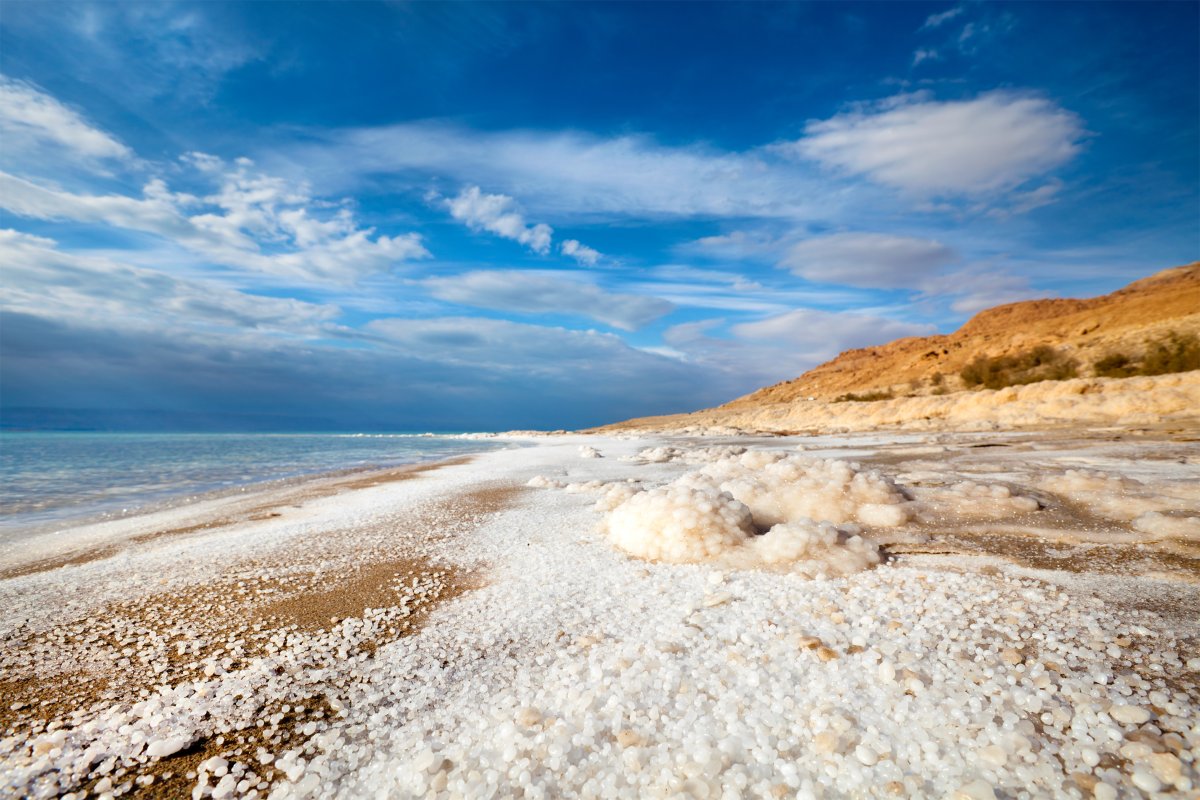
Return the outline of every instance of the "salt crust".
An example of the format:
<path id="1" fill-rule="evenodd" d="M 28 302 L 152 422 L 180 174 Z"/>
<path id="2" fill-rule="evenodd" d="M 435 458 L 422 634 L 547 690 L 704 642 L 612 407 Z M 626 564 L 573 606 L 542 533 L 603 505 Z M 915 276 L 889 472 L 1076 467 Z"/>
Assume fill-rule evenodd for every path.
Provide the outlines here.
<path id="1" fill-rule="evenodd" d="M 434 624 L 377 652 L 376 658 L 346 661 L 330 676 L 313 676 L 310 653 L 339 647 L 341 629 L 295 638 L 293 648 L 237 671 L 160 689 L 133 708 L 114 708 L 77 727 L 0 743 L 0 794 L 48 796 L 43 778 L 109 757 L 135 764 L 144 748 L 166 751 L 205 720 L 230 720 L 299 680 L 326 680 L 336 716 L 317 724 L 307 752 L 262 753 L 288 775 L 273 797 L 936 797 L 1077 797 L 1082 775 L 1098 798 L 1158 792 L 1193 793 L 1200 759 L 1200 657 L 1153 613 L 1120 610 L 1089 594 L 1070 594 L 1040 580 L 887 566 L 842 577 L 809 579 L 762 570 L 715 571 L 711 565 L 648 564 L 624 558 L 607 546 L 579 536 L 596 518 L 571 492 L 553 492 L 490 523 L 455 548 L 464 563 L 492 563 L 494 582 L 444 608 Z M 135 586 L 149 574 L 169 574 L 172 562 L 141 558 L 84 567 L 81 573 Z M 229 778 L 242 766 L 211 758 L 201 770 L 193 797 L 256 796 Z M 529 470 L 561 469 L 568 453 L 550 447 L 512 459 Z M 36 576 L 9 582 L 33 598 L 59 584 L 60 576 Z M 54 605 L 24 602 L 8 607 L 23 616 L 48 619 Z M 474 474 L 493 477 L 504 456 L 483 457 Z M 631 484 L 614 483 L 606 491 L 642 496 Z"/>
<path id="2" fill-rule="evenodd" d="M 1132 478 L 1091 470 L 1069 470 L 1062 474 L 1049 476 L 1038 482 L 1040 488 L 1057 493 L 1070 501 L 1083 506 L 1093 513 L 1120 522 L 1131 523 L 1134 529 L 1158 537 L 1174 537 L 1200 539 L 1200 486 L 1197 482 L 1149 487 Z"/>
<path id="3" fill-rule="evenodd" d="M 680 563 L 714 561 L 740 566 L 796 564 L 799 571 L 814 574 L 847 574 L 879 563 L 879 546 L 864 536 L 858 524 L 889 529 L 904 523 L 910 515 L 907 498 L 893 483 L 878 473 L 844 461 L 815 459 L 778 451 L 748 450 L 739 446 L 717 446 L 688 450 L 672 447 L 645 448 L 632 460 L 636 463 L 661 463 L 673 461 L 704 465 L 659 488 L 643 490 L 636 484 L 607 484 L 596 482 L 565 484 L 537 475 L 528 485 L 577 491 L 604 490 L 595 508 L 608 513 L 603 525 L 612 544 L 639 559 Z"/>

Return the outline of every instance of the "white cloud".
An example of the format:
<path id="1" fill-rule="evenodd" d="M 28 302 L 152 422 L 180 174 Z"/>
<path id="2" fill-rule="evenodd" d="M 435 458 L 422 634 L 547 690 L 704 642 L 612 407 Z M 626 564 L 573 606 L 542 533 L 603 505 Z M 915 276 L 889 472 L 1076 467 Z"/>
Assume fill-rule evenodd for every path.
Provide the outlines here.
<path id="1" fill-rule="evenodd" d="M 1026 213 L 1032 210 L 1054 203 L 1064 186 L 1063 180 L 1053 178 L 1044 184 L 1027 191 L 1015 192 L 1008 197 L 1006 206 L 990 209 L 988 214 L 995 217 L 1004 218 L 1014 215 Z"/>
<path id="2" fill-rule="evenodd" d="M 929 195 L 982 195 L 1010 190 L 1069 161 L 1078 151 L 1085 132 L 1079 117 L 1042 97 L 996 90 L 967 101 L 934 101 L 927 94 L 903 95 L 821 121 L 809 122 L 804 138 L 781 149 L 904 191 Z"/>
<path id="3" fill-rule="evenodd" d="M 194 155 L 188 159 L 218 184 L 215 193 L 204 197 L 172 192 L 160 178 L 146 184 L 141 198 L 118 195 L 84 195 L 63 191 L 0 172 L 0 207 L 20 216 L 52 220 L 68 220 L 149 233 L 225 266 L 271 274 L 293 280 L 348 284 L 367 274 L 383 271 L 400 262 L 429 256 L 416 233 L 396 236 L 376 235 L 374 229 L 360 227 L 346 207 L 327 214 L 304 187 L 253 171 L 249 162 L 242 160 L 231 170 L 218 160 Z"/>
<path id="4" fill-rule="evenodd" d="M 92 162 L 108 159 L 127 160 L 133 157 L 130 149 L 110 135 L 89 124 L 80 114 L 28 83 L 0 75 L 0 136 L 4 141 L 5 161 L 15 162 L 18 156 L 25 159 L 39 151 L 62 158 Z"/>
<path id="5" fill-rule="evenodd" d="M 595 266 L 601 258 L 600 252 L 574 239 L 568 239 L 561 243 L 560 249 L 562 253 L 571 257 L 586 266 Z"/>
<path id="6" fill-rule="evenodd" d="M 485 230 L 498 236 L 519 242 L 539 254 L 549 253 L 553 228 L 543 223 L 527 225 L 513 198 L 505 195 L 483 193 L 478 186 L 470 186 L 461 191 L 456 197 L 447 200 L 446 204 L 454 218 L 464 223 L 473 230 Z"/>
<path id="7" fill-rule="evenodd" d="M 444 301 L 485 308 L 531 314 L 568 314 L 590 318 L 622 330 L 635 330 L 668 313 L 672 308 L 671 304 L 658 298 L 639 295 L 609 293 L 592 284 L 544 273 L 495 270 L 470 272 L 454 276 L 431 278 L 421 282 L 433 296 Z"/>
<path id="8" fill-rule="evenodd" d="M 839 197 L 824 195 L 805 169 L 765 149 L 733 154 L 698 145 L 678 147 L 662 146 L 646 136 L 631 135 L 606 138 L 578 132 L 476 131 L 436 122 L 415 122 L 383 127 L 313 133 L 304 144 L 280 142 L 263 152 L 262 159 L 277 159 L 283 166 L 303 172 L 328 191 L 345 191 L 387 175 L 401 184 L 424 185 L 430 176 L 460 184 L 485 185 L 519 197 L 530 213 L 558 219 L 568 214 L 591 218 L 614 216 L 806 216 L 825 219 L 839 208 Z"/>
<path id="9" fill-rule="evenodd" d="M 868 288 L 912 288 L 921 280 L 957 260 L 958 256 L 953 249 L 937 241 L 876 233 L 841 233 L 801 241 L 790 248 L 779 265 L 802 277 L 815 282 L 832 283 Z"/>
<path id="10" fill-rule="evenodd" d="M 919 49 L 914 52 L 912 64 L 914 67 L 926 61 L 938 60 L 940 57 L 938 51 L 933 49 Z"/>
<path id="11" fill-rule="evenodd" d="M 901 322 L 874 315 L 800 308 L 760 320 L 729 326 L 730 336 L 718 336 L 712 333 L 726 322 L 720 319 L 701 320 L 673 326 L 664 333 L 664 340 L 688 361 L 718 373 L 745 381 L 748 390 L 792 378 L 848 349 L 881 344 L 903 336 L 926 335 L 934 332 L 933 326 Z"/>
<path id="12" fill-rule="evenodd" d="M 971 268 L 927 279 L 920 287 L 926 296 L 951 297 L 951 309 L 956 313 L 970 315 L 998 305 L 1047 296 L 1032 287 L 1026 277 L 1002 272 L 991 266 L 976 266 Z"/>
<path id="13" fill-rule="evenodd" d="M 9 230 L 0 230 L 0 260 L 4 265 L 5 282 L 0 292 L 0 305 L 7 311 L 62 320 L 72 324 L 87 324 L 125 330 L 209 331 L 213 330 L 246 331 L 307 338 L 318 336 L 340 311 L 335 306 L 314 304 L 294 299 L 249 295 L 215 281 L 182 279 L 158 271 L 123 264 L 108 258 L 62 252 L 53 240 Z"/>
<path id="14" fill-rule="evenodd" d="M 486 367 L 490 369 L 518 369 L 523 375 L 530 372 L 569 375 L 581 359 L 630 353 L 631 349 L 616 335 L 594 331 L 581 331 L 502 320 L 468 317 L 439 317 L 430 319 L 410 319 L 390 318 L 368 322 L 367 330 L 423 359 L 457 365 Z"/>
<path id="15" fill-rule="evenodd" d="M 932 333 L 932 325 L 902 322 L 873 315 L 850 312 L 833 312 L 816 309 L 801 308 L 767 319 L 733 325 L 731 331 L 741 339 L 772 342 L 811 358 L 827 359 L 845 350 L 887 343 L 895 338 Z"/>
<path id="16" fill-rule="evenodd" d="M 933 14 L 927 17 L 927 18 L 922 26 L 922 30 L 935 28 L 939 27 L 946 22 L 962 14 L 964 9 L 960 6 L 942 12 Z"/>

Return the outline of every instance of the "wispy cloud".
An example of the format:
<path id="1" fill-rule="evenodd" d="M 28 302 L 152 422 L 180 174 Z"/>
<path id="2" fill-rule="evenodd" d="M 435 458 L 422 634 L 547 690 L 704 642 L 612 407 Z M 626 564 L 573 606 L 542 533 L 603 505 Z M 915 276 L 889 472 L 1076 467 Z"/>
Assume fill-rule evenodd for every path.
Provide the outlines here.
<path id="1" fill-rule="evenodd" d="M 0 260 L 4 265 L 6 284 L 0 292 L 0 306 L 8 313 L 25 313 L 68 322 L 147 332 L 210 332 L 218 330 L 303 338 L 319 337 L 328 333 L 326 327 L 339 313 L 338 307 L 293 299 L 249 295 L 212 280 L 181 279 L 162 272 L 124 264 L 109 258 L 63 252 L 53 240 L 0 228 Z"/>
<path id="2" fill-rule="evenodd" d="M 439 122 L 415 122 L 381 127 L 312 133 L 304 142 L 273 142 L 259 160 L 302 171 L 327 192 L 349 191 L 385 176 L 402 185 L 428 185 L 431 175 L 460 185 L 485 186 L 519 199 L 528 212 L 545 218 L 680 217 L 770 216 L 827 218 L 839 208 L 839 198 L 820 195 L 820 184 L 801 166 L 765 149 L 726 153 L 707 146 L 664 146 L 647 136 L 603 137 L 579 132 L 511 131 L 479 131 Z"/>
<path id="3" fill-rule="evenodd" d="M 969 315 L 997 305 L 1046 296 L 1046 292 L 1035 289 L 1026 277 L 1012 274 L 993 265 L 974 265 L 965 269 L 942 275 L 931 277 L 923 281 L 920 287 L 926 297 L 950 297 L 950 308 L 956 313 Z"/>
<path id="4" fill-rule="evenodd" d="M 963 7 L 958 6 L 945 11 L 929 15 L 920 29 L 925 30 L 937 28 L 963 13 Z"/>
<path id="5" fill-rule="evenodd" d="M 81 114 L 29 83 L 0 75 L 0 136 L 4 143 L 0 151 L 0 159 L 11 167 L 30 166 L 31 161 L 67 160 L 92 164 L 109 160 L 127 161 L 133 157 L 132 151 L 115 137 L 89 124 Z"/>
<path id="6" fill-rule="evenodd" d="M 778 265 L 809 280 L 868 288 L 887 288 L 912 289 L 923 279 L 960 258 L 953 249 L 937 241 L 877 233 L 851 232 L 806 239 L 791 246 Z"/>
<path id="7" fill-rule="evenodd" d="M 912 66 L 917 66 L 926 61 L 934 61 L 940 58 L 938 51 L 934 49 L 917 49 L 914 53 L 912 62 Z"/>
<path id="8" fill-rule="evenodd" d="M 664 339 L 681 358 L 719 374 L 748 377 L 753 381 L 748 389 L 794 377 L 847 349 L 880 344 L 902 336 L 925 335 L 934 332 L 934 326 L 902 322 L 870 314 L 826 311 L 808 308 L 799 308 L 759 320 L 728 326 L 728 335 L 715 335 L 727 322 L 722 319 L 701 320 L 672 326 L 664 335 Z"/>
<path id="9" fill-rule="evenodd" d="M 673 310 L 670 303 L 656 297 L 608 292 L 590 283 L 542 272 L 502 270 L 480 270 L 453 276 L 426 279 L 423 284 L 433 296 L 445 301 L 477 307 L 531 314 L 564 314 L 589 318 L 622 330 L 636 330 Z"/>

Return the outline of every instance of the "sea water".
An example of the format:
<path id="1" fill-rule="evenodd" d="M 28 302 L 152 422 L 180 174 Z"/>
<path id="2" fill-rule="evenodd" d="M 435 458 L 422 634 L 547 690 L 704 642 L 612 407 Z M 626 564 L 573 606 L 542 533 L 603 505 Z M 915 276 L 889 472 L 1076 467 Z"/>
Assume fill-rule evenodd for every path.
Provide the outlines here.
<path id="1" fill-rule="evenodd" d="M 0 432 L 0 535 L 58 526 L 84 519 L 121 516 L 160 506 L 186 502 L 200 495 L 321 473 L 388 467 L 441 459 L 502 446 L 486 439 L 410 434 L 231 434 L 45 432 Z"/>

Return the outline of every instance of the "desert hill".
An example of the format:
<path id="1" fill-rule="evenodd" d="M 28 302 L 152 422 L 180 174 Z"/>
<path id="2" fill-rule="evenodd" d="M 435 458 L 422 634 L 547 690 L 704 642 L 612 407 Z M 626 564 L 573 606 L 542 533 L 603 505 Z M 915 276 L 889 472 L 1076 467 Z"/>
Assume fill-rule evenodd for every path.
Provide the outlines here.
<path id="1" fill-rule="evenodd" d="M 980 312 L 952 334 L 900 339 L 883 345 L 847 351 L 794 379 L 763 388 L 714 409 L 689 414 L 632 420 L 609 428 L 677 428 L 691 426 L 729 426 L 765 430 L 863 428 L 879 426 L 936 427 L 942 424 L 975 424 L 1004 418 L 1009 425 L 1033 425 L 1055 421 L 1146 422 L 1179 415 L 1200 416 L 1200 371 L 1154 377 L 1155 371 L 1141 368 L 1152 352 L 1200 336 L 1200 262 L 1161 271 L 1107 295 L 1088 299 L 1040 299 L 1002 305 Z M 1059 380 L 1033 382 L 1048 375 Z"/>
<path id="2" fill-rule="evenodd" d="M 982 311 L 952 334 L 900 339 L 884 345 L 848 351 L 792 380 L 768 387 L 732 401 L 727 407 L 792 401 L 803 397 L 832 400 L 847 393 L 891 392 L 895 395 L 928 394 L 937 390 L 937 374 L 952 388 L 962 388 L 958 374 L 978 355 L 993 357 L 1024 353 L 1040 345 L 1049 345 L 1079 360 L 1082 368 L 1111 353 L 1141 351 L 1146 341 L 1171 332 L 1200 333 L 1200 262 L 1165 270 L 1104 296 L 1088 299 L 1043 299 L 1006 304 Z"/>

